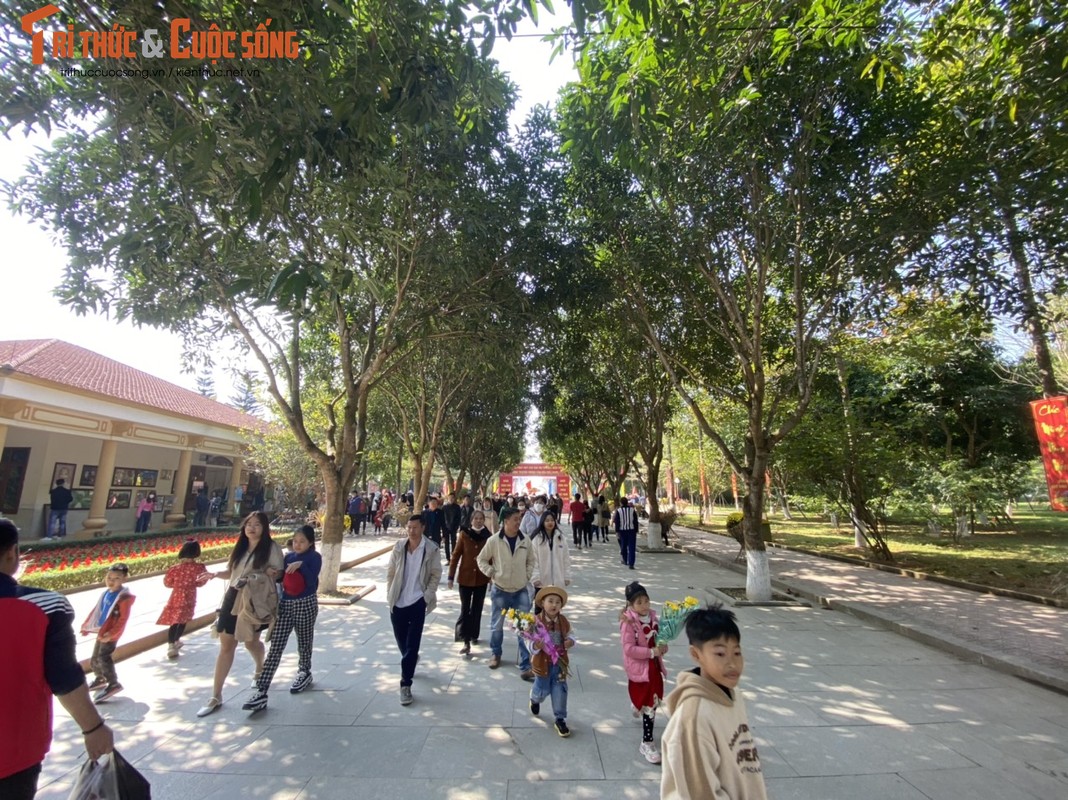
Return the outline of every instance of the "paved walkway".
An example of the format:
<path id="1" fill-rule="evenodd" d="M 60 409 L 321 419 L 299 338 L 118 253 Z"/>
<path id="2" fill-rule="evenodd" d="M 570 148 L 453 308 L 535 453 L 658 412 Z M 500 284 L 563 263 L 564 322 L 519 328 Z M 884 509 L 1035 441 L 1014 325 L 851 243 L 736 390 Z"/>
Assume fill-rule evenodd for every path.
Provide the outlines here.
<path id="1" fill-rule="evenodd" d="M 459 597 L 441 586 L 439 609 L 428 618 L 411 707 L 398 705 L 399 661 L 383 599 L 385 556 L 368 562 L 344 577 L 353 583 L 376 582 L 380 588 L 352 607 L 322 607 L 317 628 L 313 689 L 295 696 L 285 691 L 295 672 L 295 644 L 282 662 L 267 711 L 250 715 L 239 708 L 250 693 L 251 659 L 239 652 L 219 712 L 203 720 L 194 715 L 208 695 L 216 646 L 205 630 L 191 635 L 179 661 L 167 661 L 162 646 L 118 664 L 126 692 L 101 707 L 115 728 L 119 747 L 152 782 L 154 799 L 348 800 L 368 796 L 381 800 L 524 800 L 559 798 L 644 800 L 659 797 L 659 768 L 638 758 L 641 726 L 631 715 L 619 650 L 617 621 L 626 582 L 640 578 L 657 604 L 691 594 L 707 600 L 711 589 L 743 586 L 745 576 L 685 553 L 641 553 L 635 572 L 620 567 L 614 542 L 573 553 L 574 578 L 568 612 L 579 638 L 569 696 L 570 740 L 556 737 L 547 714 L 533 718 L 527 709 L 528 690 L 514 669 L 515 645 L 506 647 L 504 667 L 490 672 L 484 644 L 465 660 L 451 637 Z M 1068 796 L 1068 697 L 916 641 L 865 620 L 818 606 L 737 608 L 748 664 L 743 681 L 772 799 L 781 800 L 957 800 L 964 799 L 1049 800 Z M 65 800 L 81 758 L 81 736 L 57 704 L 55 745 L 45 764 L 39 800 Z M 689 665 L 684 647 L 676 643 L 666 658 L 672 674 Z M 923 591 L 944 596 L 944 587 L 922 582 Z"/>
<path id="2" fill-rule="evenodd" d="M 832 608 L 842 610 L 974 661 L 1068 692 L 1068 610 L 954 587 L 773 547 L 769 549 L 770 570 L 777 586 Z M 739 548 L 733 538 L 686 528 L 676 528 L 681 547 L 713 562 L 732 567 Z"/>

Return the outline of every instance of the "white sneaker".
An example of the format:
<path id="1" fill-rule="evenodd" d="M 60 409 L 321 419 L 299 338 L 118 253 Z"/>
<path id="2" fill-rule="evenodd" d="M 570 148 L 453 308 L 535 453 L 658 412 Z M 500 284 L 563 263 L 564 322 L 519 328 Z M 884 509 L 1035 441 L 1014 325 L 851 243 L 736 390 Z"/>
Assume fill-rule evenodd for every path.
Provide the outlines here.
<path id="1" fill-rule="evenodd" d="M 179 655 L 179 651 L 177 646 L 173 643 L 168 645 L 167 656 L 170 659 L 176 659 Z"/>
<path id="2" fill-rule="evenodd" d="M 661 764 L 661 755 L 654 742 L 642 742 L 639 749 L 640 754 L 650 763 L 655 764 Z"/>

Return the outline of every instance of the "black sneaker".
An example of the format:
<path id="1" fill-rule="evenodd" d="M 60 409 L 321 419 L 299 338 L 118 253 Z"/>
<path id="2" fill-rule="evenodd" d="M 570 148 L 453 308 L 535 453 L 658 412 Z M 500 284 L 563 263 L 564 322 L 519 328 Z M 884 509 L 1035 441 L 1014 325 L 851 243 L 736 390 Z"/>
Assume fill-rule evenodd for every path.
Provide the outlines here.
<path id="1" fill-rule="evenodd" d="M 565 738 L 569 737 L 571 733 L 565 721 L 561 719 L 557 719 L 554 726 L 556 731 L 560 737 Z"/>
<path id="2" fill-rule="evenodd" d="M 536 716 L 540 714 L 540 703 L 530 700 L 529 706 L 531 713 Z"/>
<path id="3" fill-rule="evenodd" d="M 92 692 L 103 688 L 107 685 L 106 679 L 98 675 L 88 686 L 88 690 Z"/>
<path id="4" fill-rule="evenodd" d="M 122 691 L 123 688 L 121 684 L 116 683 L 114 684 L 109 684 L 97 692 L 92 698 L 94 703 L 101 703 L 106 701 L 113 697 Z"/>
<path id="5" fill-rule="evenodd" d="M 268 693 L 263 691 L 257 690 L 248 701 L 243 704 L 242 709 L 246 711 L 255 712 L 261 711 L 267 708 L 268 702 Z"/>
<path id="6" fill-rule="evenodd" d="M 302 671 L 298 671 L 296 678 L 290 688 L 290 694 L 296 694 L 302 692 L 310 686 L 313 682 L 312 676 L 310 672 Z"/>

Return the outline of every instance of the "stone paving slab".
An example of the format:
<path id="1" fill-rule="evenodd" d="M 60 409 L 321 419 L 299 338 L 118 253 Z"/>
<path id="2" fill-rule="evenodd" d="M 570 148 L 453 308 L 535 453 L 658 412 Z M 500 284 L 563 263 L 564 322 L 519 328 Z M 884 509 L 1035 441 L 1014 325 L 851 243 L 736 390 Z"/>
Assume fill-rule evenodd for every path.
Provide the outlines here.
<path id="1" fill-rule="evenodd" d="M 155 800 L 318 800 L 440 798 L 444 800 L 535 800 L 558 798 L 642 800 L 659 796 L 659 768 L 638 757 L 642 725 L 631 715 L 617 633 L 625 583 L 641 579 L 657 605 L 690 594 L 705 599 L 706 589 L 742 585 L 742 575 L 689 555 L 641 553 L 635 572 L 620 567 L 614 543 L 572 553 L 574 579 L 567 611 L 579 638 L 569 696 L 569 740 L 553 733 L 547 703 L 538 719 L 527 711 L 528 687 L 514 669 L 515 641 L 506 642 L 504 668 L 487 670 L 487 627 L 470 660 L 459 655 L 451 634 L 459 597 L 441 585 L 438 609 L 428 619 L 411 707 L 398 705 L 399 662 L 384 601 L 385 557 L 359 566 L 350 579 L 380 587 L 353 607 L 322 607 L 317 628 L 313 688 L 296 697 L 286 691 L 296 669 L 295 642 L 283 659 L 266 711 L 250 715 L 239 707 L 250 694 L 251 659 L 239 649 L 218 713 L 198 720 L 194 712 L 208 697 L 217 643 L 204 631 L 190 635 L 178 661 L 168 661 L 159 647 L 117 665 L 126 691 L 100 707 L 116 729 L 118 747 L 151 779 Z M 1068 796 L 1068 697 L 947 653 L 851 615 L 825 608 L 737 608 L 747 662 L 743 683 L 771 797 L 790 800 L 968 798 L 1059 798 Z M 65 800 L 81 758 L 81 736 L 57 703 L 55 742 L 41 778 L 40 800 Z M 671 676 L 690 666 L 685 647 L 676 641 L 666 657 Z M 657 717 L 658 737 L 667 720 Z"/>
<path id="2" fill-rule="evenodd" d="M 768 549 L 770 568 L 776 586 L 831 608 L 840 608 L 858 617 L 949 652 L 1068 693 L 1068 610 L 1001 596 L 968 590 L 774 547 Z M 694 529 L 675 527 L 680 548 L 730 568 L 745 570 L 733 562 L 739 548 L 732 538 Z"/>

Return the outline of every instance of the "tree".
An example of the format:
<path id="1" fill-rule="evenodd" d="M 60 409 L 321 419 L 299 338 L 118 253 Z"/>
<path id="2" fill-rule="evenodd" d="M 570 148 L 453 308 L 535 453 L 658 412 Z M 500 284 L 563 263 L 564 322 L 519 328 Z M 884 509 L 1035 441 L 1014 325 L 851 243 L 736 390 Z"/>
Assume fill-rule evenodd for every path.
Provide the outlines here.
<path id="1" fill-rule="evenodd" d="M 930 265 L 952 288 L 963 287 L 983 306 L 1013 317 L 1028 333 L 1044 396 L 1057 395 L 1064 387 L 1064 372 L 1057 372 L 1050 350 L 1049 325 L 1055 324 L 1046 309 L 1046 299 L 1064 293 L 1068 274 L 1068 232 L 1063 211 L 1068 201 L 1068 99 L 1062 87 L 1068 46 L 1064 33 L 1068 21 L 1068 5 L 1047 0 L 958 0 L 935 3 L 916 39 L 917 71 L 936 111 L 912 152 L 932 178 L 931 190 L 950 198 L 957 209 L 941 232 L 955 247 L 954 257 Z"/>
<path id="2" fill-rule="evenodd" d="M 902 168 L 902 151 L 926 109 L 907 81 L 883 81 L 886 63 L 899 68 L 904 58 L 880 1 L 838 3 L 833 14 L 819 1 L 764 4 L 725 2 L 695 6 L 684 2 L 633 3 L 619 0 L 606 3 L 604 31 L 583 49 L 579 62 L 581 83 L 569 92 L 563 110 L 565 131 L 578 174 L 574 183 L 591 187 L 581 210 L 602 223 L 618 270 L 625 270 L 645 337 L 702 428 L 745 482 L 744 524 L 748 561 L 747 592 L 753 600 L 771 597 L 770 573 L 760 533 L 766 474 L 776 446 L 796 428 L 811 401 L 814 383 L 831 342 L 853 317 L 899 278 L 896 272 L 927 244 L 942 208 L 924 202 L 914 183 L 923 176 Z M 747 416 L 747 432 L 742 448 L 732 447 L 693 401 L 697 387 L 718 401 L 739 405 Z"/>
<path id="3" fill-rule="evenodd" d="M 205 370 L 196 376 L 197 393 L 210 399 L 216 399 L 216 393 L 213 376 L 210 367 L 206 367 Z"/>
<path id="4" fill-rule="evenodd" d="M 248 414 L 255 415 L 259 413 L 262 407 L 258 398 L 259 382 L 253 374 L 247 370 L 234 374 L 240 380 L 235 386 L 235 392 L 230 401 L 231 405 Z"/>
<path id="5" fill-rule="evenodd" d="M 467 262 L 461 277 L 442 256 L 463 226 L 479 226 L 493 185 L 476 185 L 506 147 L 506 115 L 512 97 L 507 83 L 473 40 L 511 33 L 528 4 L 509 1 L 424 3 L 414 0 L 331 3 L 320 6 L 279 1 L 248 7 L 193 0 L 183 6 L 199 34 L 215 23 L 232 30 L 252 30 L 267 17 L 302 41 L 326 41 L 327 46 L 301 48 L 299 58 L 263 64 L 259 75 L 212 81 L 59 81 L 51 70 L 32 67 L 28 40 L 18 32 L 0 38 L 5 64 L 3 122 L 67 131 L 11 191 L 18 209 L 55 229 L 71 255 L 60 296 L 76 310 L 100 309 L 178 332 L 208 351 L 235 342 L 257 359 L 278 414 L 319 468 L 326 496 L 321 585 L 328 591 L 336 588 L 346 491 L 361 472 L 370 391 L 408 351 L 430 315 L 446 315 L 461 305 L 439 287 L 444 277 L 451 288 L 478 280 L 480 265 Z M 60 3 L 63 14 L 100 30 L 159 28 L 159 5 L 138 2 L 98 11 L 77 3 Z M 323 398 L 326 427 L 320 439 L 308 426 L 305 397 Z M 138 57 L 128 60 L 142 69 L 190 64 Z"/>

